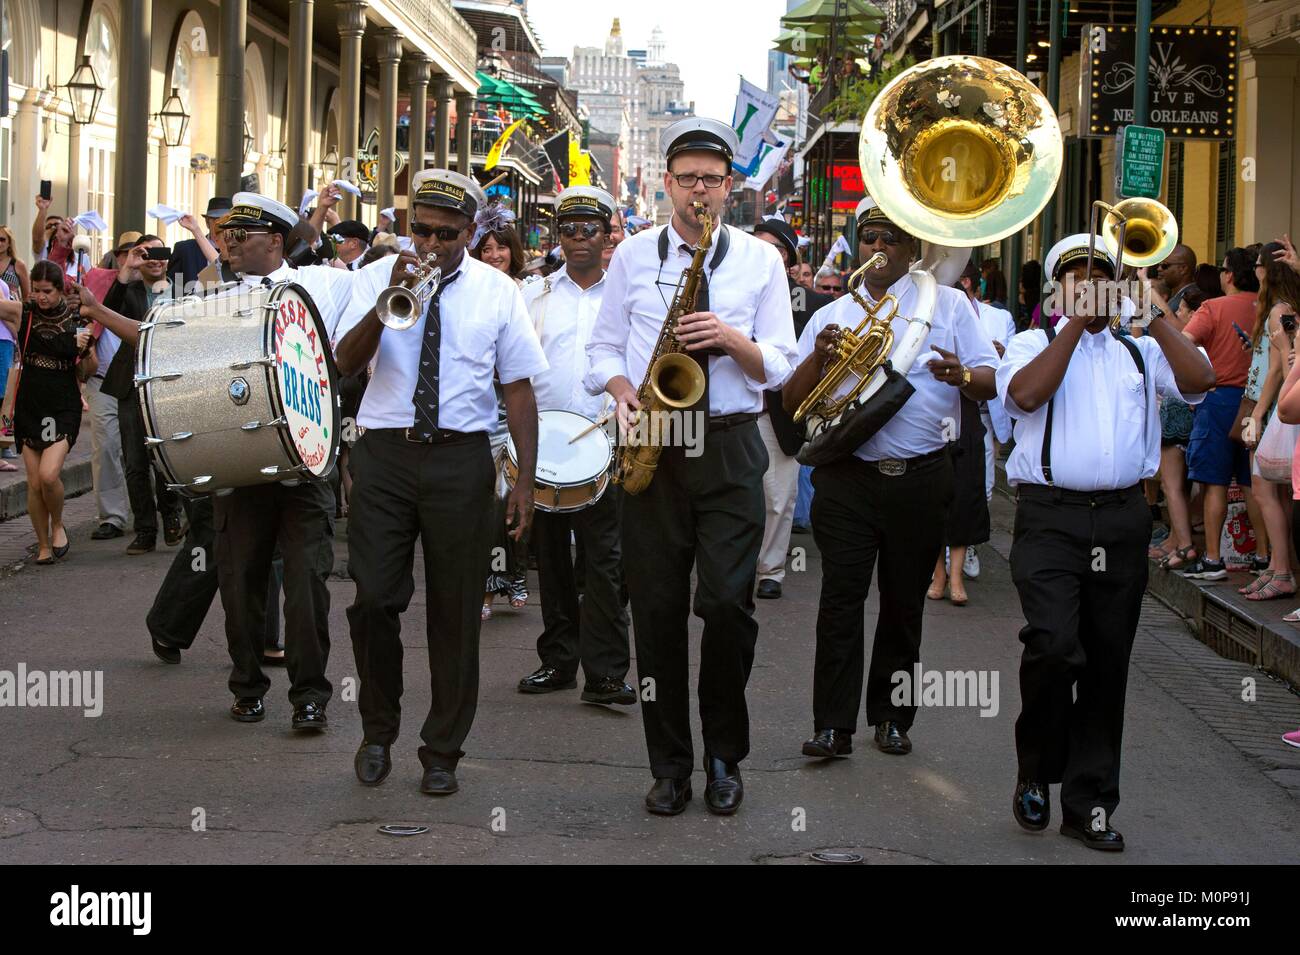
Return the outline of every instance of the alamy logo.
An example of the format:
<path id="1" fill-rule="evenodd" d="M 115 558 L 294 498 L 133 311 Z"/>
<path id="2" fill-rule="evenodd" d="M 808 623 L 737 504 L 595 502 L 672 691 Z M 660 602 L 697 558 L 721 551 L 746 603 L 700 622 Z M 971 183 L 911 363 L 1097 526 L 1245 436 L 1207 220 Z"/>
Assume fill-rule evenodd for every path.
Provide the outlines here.
<path id="1" fill-rule="evenodd" d="M 69 707 L 82 708 L 86 717 L 95 718 L 103 713 L 103 671 L 28 671 L 25 663 L 19 662 L 16 671 L 0 670 L 0 707 Z"/>
<path id="2" fill-rule="evenodd" d="M 999 711 L 999 671 L 993 670 L 974 671 L 938 670 L 923 671 L 918 662 L 911 671 L 897 671 L 890 676 L 893 687 L 890 698 L 892 705 L 899 707 L 979 707 L 981 717 L 995 717 Z"/>
<path id="3" fill-rule="evenodd" d="M 54 893 L 51 897 L 50 923 L 54 926 L 130 926 L 134 935 L 149 935 L 151 930 L 151 892 L 82 892 L 75 883 L 68 892 Z"/>

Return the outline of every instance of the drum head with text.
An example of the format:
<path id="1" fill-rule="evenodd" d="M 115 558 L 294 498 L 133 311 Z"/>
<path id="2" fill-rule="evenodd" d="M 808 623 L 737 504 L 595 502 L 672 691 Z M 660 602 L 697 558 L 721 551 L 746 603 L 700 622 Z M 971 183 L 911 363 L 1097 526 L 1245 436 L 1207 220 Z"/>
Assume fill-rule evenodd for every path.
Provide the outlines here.
<path id="1" fill-rule="evenodd" d="M 337 407 L 332 368 L 328 354 L 329 344 L 317 315 L 305 293 L 295 285 L 282 289 L 276 300 L 277 309 L 274 316 L 273 343 L 276 376 L 283 413 L 288 425 L 287 434 L 303 465 L 315 476 L 323 476 L 333 466 L 338 439 Z"/>

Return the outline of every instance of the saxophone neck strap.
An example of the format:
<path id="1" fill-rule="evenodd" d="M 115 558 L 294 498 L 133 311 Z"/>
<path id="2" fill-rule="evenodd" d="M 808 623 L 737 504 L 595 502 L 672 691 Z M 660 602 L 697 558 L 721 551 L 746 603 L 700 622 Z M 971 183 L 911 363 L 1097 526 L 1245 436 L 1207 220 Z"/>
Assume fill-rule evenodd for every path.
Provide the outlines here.
<path id="1" fill-rule="evenodd" d="M 714 251 L 708 265 L 709 273 L 715 272 L 724 259 L 729 249 L 729 231 L 725 225 L 720 225 L 714 236 Z M 666 262 L 669 251 L 669 226 L 666 225 L 661 231 L 658 238 L 658 255 L 661 266 Z"/>

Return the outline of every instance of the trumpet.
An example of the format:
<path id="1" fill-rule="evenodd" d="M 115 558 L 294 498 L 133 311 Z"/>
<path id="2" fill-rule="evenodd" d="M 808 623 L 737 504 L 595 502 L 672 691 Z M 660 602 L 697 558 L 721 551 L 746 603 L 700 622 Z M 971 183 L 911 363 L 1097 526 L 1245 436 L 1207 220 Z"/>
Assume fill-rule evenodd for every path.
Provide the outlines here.
<path id="1" fill-rule="evenodd" d="M 375 307 L 377 316 L 384 325 L 397 331 L 406 330 L 415 325 L 426 310 L 441 280 L 441 269 L 434 264 L 436 256 L 430 252 L 412 271 L 420 277 L 417 284 L 410 288 L 400 284 L 388 287 L 380 294 Z"/>

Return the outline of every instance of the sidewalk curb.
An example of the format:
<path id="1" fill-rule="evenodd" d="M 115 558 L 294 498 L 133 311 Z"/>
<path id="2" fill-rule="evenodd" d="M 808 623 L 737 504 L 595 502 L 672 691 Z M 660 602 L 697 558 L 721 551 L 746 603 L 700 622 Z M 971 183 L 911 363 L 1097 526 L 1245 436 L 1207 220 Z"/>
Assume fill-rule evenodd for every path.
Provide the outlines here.
<path id="1" fill-rule="evenodd" d="M 0 521 L 7 521 L 27 515 L 27 488 L 26 481 L 21 479 L 0 489 Z M 65 490 L 65 499 L 77 497 L 91 491 L 93 487 L 91 461 L 84 460 L 65 467 L 61 474 Z"/>

